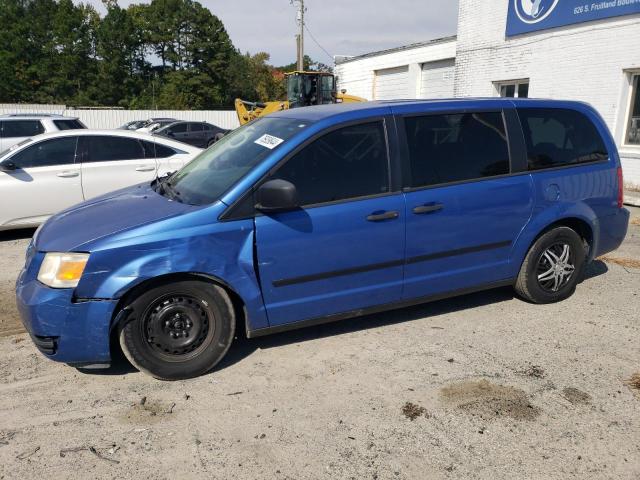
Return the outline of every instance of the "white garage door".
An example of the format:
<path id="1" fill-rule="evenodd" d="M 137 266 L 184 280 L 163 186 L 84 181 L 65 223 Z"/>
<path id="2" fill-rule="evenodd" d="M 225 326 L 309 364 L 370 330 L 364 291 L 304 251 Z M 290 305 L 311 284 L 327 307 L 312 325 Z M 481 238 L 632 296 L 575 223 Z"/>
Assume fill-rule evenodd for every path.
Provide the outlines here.
<path id="1" fill-rule="evenodd" d="M 408 98 L 408 66 L 400 67 L 375 71 L 374 93 L 372 97 L 376 100 L 388 100 Z"/>
<path id="2" fill-rule="evenodd" d="M 455 59 L 447 59 L 447 60 L 425 63 L 422 66 L 422 75 L 420 93 L 420 98 L 448 98 L 453 97 L 454 91 L 454 81 Z"/>

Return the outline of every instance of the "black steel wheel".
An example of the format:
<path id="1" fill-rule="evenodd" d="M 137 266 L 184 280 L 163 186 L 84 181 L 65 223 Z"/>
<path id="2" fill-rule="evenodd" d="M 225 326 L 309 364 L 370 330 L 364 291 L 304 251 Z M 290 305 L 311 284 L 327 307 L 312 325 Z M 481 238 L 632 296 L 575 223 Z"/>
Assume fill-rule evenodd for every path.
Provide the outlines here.
<path id="1" fill-rule="evenodd" d="M 586 252 L 585 245 L 582 239 L 575 231 L 568 227 L 556 227 L 540 236 L 530 248 L 521 267 L 515 286 L 517 293 L 522 297 L 534 303 L 554 303 L 565 299 L 573 294 L 582 274 L 586 259 Z"/>
<path id="2" fill-rule="evenodd" d="M 140 324 L 143 329 L 142 335 L 152 348 L 166 357 L 168 361 L 175 359 L 182 361 L 188 356 L 197 355 L 200 349 L 206 346 L 205 341 L 212 336 L 214 325 L 209 313 L 199 299 L 188 295 L 168 295 L 151 304 L 143 315 L 143 320 Z"/>
<path id="3" fill-rule="evenodd" d="M 182 281 L 150 289 L 137 297 L 130 305 L 131 311 L 126 323 L 120 327 L 120 343 L 123 353 L 135 367 L 159 379 L 174 380 L 189 378 L 201 375 L 212 369 L 225 354 L 231 344 L 235 330 L 235 320 L 231 303 L 227 294 L 221 287 L 197 281 Z"/>

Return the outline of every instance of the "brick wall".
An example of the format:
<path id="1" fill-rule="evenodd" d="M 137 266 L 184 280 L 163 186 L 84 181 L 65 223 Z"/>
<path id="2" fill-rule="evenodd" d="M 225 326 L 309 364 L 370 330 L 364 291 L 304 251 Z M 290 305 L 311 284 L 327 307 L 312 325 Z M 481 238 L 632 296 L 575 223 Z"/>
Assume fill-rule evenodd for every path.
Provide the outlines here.
<path id="1" fill-rule="evenodd" d="M 505 37 L 508 0 L 460 0 L 455 81 L 454 91 L 456 96 L 497 96 L 494 82 L 530 78 L 530 97 L 579 100 L 591 103 L 602 115 L 615 137 L 618 145 L 622 144 L 629 100 L 629 70 L 640 70 L 640 15 L 621 17 L 537 32 L 510 38 Z M 640 186 L 640 147 L 620 147 L 627 182 Z"/>

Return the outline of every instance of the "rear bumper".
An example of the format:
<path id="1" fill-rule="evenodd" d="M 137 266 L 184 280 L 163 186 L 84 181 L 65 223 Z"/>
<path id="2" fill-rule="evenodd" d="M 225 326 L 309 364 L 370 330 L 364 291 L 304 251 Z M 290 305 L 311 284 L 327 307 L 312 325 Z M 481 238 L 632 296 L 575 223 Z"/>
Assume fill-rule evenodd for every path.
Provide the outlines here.
<path id="1" fill-rule="evenodd" d="M 595 257 L 600 256 L 615 250 L 621 245 L 625 238 L 628 230 L 630 216 L 630 212 L 624 208 L 620 208 L 615 214 L 598 218 L 600 234 L 598 243 L 596 248 Z"/>
<path id="2" fill-rule="evenodd" d="M 35 280 L 23 284 L 19 282 L 16 288 L 16 296 L 17 306 L 23 323 L 39 350 L 49 359 L 70 364 L 97 364 L 110 362 L 110 328 L 113 312 L 116 306 L 117 300 L 97 300 L 73 302 L 73 291 L 69 289 L 52 289 Z"/>

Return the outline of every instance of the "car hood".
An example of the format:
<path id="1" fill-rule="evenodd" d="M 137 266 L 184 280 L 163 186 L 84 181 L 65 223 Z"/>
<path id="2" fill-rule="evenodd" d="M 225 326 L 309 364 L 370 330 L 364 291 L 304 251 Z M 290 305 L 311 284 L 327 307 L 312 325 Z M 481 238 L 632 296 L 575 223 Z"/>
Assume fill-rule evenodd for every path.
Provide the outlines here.
<path id="1" fill-rule="evenodd" d="M 36 250 L 64 252 L 71 251 L 82 251 L 83 246 L 100 238 L 191 211 L 197 207 L 173 201 L 156 193 L 149 184 L 141 184 L 100 196 L 65 210 L 51 217 L 36 233 L 34 243 Z"/>

